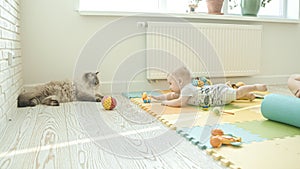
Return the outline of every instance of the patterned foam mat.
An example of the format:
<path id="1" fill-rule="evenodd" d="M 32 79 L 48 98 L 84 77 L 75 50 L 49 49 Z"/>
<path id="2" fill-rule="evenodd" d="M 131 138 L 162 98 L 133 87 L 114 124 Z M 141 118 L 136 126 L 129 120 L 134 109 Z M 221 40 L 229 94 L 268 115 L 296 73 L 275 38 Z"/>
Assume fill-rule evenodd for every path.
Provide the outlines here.
<path id="1" fill-rule="evenodd" d="M 220 123 L 232 123 L 248 121 L 259 120 L 264 120 L 265 118 L 261 115 L 260 110 L 261 99 L 257 99 L 251 102 L 245 100 L 234 102 L 221 108 L 228 112 L 234 113 L 234 115 L 229 114 L 225 114 L 219 115 L 212 111 L 213 108 L 205 112 L 201 107 L 194 106 L 176 107 L 171 107 L 163 106 L 157 102 L 147 103 L 143 103 L 142 98 L 131 98 L 132 102 L 140 106 L 141 108 L 155 117 L 163 123 L 170 127 L 171 125 L 173 129 L 179 128 L 197 126 L 214 125 Z"/>
<path id="2" fill-rule="evenodd" d="M 300 135 L 300 128 L 299 128 L 289 125 L 268 120 L 265 120 L 261 121 L 253 121 L 238 123 L 233 124 L 236 125 L 238 127 L 251 132 L 251 133 L 259 135 L 259 136 L 270 140 L 271 139 L 278 138 L 291 137 L 296 135 Z"/>
<path id="3" fill-rule="evenodd" d="M 224 111 L 231 112 L 231 114 L 224 114 L 218 115 L 211 110 L 205 111 L 200 107 L 189 106 L 180 108 L 174 108 L 163 106 L 159 103 L 154 102 L 149 104 L 144 104 L 140 98 L 135 98 L 131 101 L 133 102 L 165 124 L 169 127 L 177 130 L 177 133 L 184 137 L 200 149 L 206 149 L 207 153 L 223 165 L 229 168 L 262 168 L 266 169 L 270 168 L 299 168 L 300 154 L 300 129 L 292 126 L 268 120 L 263 117 L 260 110 L 261 99 L 256 99 L 251 102 L 243 100 L 234 102 L 222 108 Z M 219 148 L 211 148 L 209 143 L 210 131 L 215 128 L 220 128 L 227 134 L 232 134 L 242 138 L 242 145 L 239 147 L 230 146 L 226 145 Z"/>
<path id="4" fill-rule="evenodd" d="M 124 95 L 125 97 L 130 99 L 131 98 L 141 98 L 141 97 L 143 93 L 144 92 L 138 91 L 134 91 L 136 92 L 128 92 L 122 93 L 123 97 Z M 161 92 L 155 91 L 146 91 L 146 93 L 150 94 L 148 95 L 156 96 L 161 95 Z"/>
<path id="5" fill-rule="evenodd" d="M 195 144 L 198 145 L 199 148 L 203 149 L 208 148 L 212 148 L 212 147 L 209 142 L 210 141 L 209 139 L 211 135 L 210 133 L 212 129 L 216 128 L 221 129 L 223 130 L 225 134 L 231 134 L 242 138 L 242 144 L 248 144 L 254 142 L 260 142 L 268 139 L 264 138 L 263 138 L 258 135 L 251 133 L 248 131 L 231 124 L 226 123 L 218 125 L 214 126 L 197 126 L 190 128 L 182 128 L 176 131 L 179 133 L 179 134 L 191 141 Z"/>
<path id="6" fill-rule="evenodd" d="M 225 166 L 229 168 L 255 169 L 295 169 L 299 168 L 300 154 L 300 136 L 295 136 L 293 137 L 287 137 L 283 139 L 279 139 L 269 140 L 261 142 L 254 142 L 250 144 L 245 144 L 241 147 L 237 147 L 227 146 L 217 149 L 210 149 L 206 152 L 214 158 L 214 159 L 219 161 Z"/>

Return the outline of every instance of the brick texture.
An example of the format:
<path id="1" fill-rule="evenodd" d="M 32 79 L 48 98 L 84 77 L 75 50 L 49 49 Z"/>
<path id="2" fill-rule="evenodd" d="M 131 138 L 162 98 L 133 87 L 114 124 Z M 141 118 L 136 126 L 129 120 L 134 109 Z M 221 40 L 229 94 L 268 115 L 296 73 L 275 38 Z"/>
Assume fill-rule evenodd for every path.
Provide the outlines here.
<path id="1" fill-rule="evenodd" d="M 21 48 L 20 43 L 20 33 L 19 29 L 20 23 L 20 9 L 19 0 L 0 0 L 0 123 L 2 127 L 13 117 L 16 111 L 17 107 L 17 102 L 16 100 L 19 93 L 23 84 L 22 75 L 21 73 L 22 69 Z"/>

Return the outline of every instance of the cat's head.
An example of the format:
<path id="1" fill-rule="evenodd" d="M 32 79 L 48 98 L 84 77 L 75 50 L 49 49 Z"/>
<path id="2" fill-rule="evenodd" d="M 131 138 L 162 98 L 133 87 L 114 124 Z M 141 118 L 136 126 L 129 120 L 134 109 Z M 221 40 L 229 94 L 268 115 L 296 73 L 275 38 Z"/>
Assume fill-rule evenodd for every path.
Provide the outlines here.
<path id="1" fill-rule="evenodd" d="M 86 73 L 83 75 L 83 80 L 88 86 L 93 87 L 98 87 L 100 86 L 100 82 L 98 76 L 99 72 L 94 73 L 90 72 Z"/>

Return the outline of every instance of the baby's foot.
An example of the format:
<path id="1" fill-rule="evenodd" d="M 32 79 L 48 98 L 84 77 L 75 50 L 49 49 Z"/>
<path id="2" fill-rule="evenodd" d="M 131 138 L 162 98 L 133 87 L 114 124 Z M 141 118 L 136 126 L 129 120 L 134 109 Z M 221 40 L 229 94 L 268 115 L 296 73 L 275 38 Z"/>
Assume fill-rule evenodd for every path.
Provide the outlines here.
<path id="1" fill-rule="evenodd" d="M 247 96 L 250 101 L 252 101 L 256 98 L 254 94 L 253 93 L 249 93 Z"/>
<path id="2" fill-rule="evenodd" d="M 267 86 L 264 84 L 255 84 L 256 91 L 267 91 Z"/>
<path id="3" fill-rule="evenodd" d="M 300 89 L 299 89 L 295 92 L 295 96 L 299 98 L 300 98 Z"/>

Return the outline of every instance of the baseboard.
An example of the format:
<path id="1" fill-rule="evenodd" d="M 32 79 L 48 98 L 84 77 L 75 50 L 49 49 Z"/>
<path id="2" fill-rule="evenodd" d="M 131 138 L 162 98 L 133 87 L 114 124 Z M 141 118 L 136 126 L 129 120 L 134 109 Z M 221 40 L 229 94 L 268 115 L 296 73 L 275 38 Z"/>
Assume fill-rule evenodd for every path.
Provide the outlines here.
<path id="1" fill-rule="evenodd" d="M 168 89 L 168 85 L 166 81 L 167 80 L 157 80 L 147 81 L 139 80 L 141 81 L 121 82 L 111 82 L 107 81 L 105 82 L 101 82 L 101 93 L 106 94 L 114 94 L 133 91 L 146 91 L 163 90 Z M 241 81 L 247 84 L 251 84 L 260 83 L 270 85 L 286 85 L 289 75 L 271 75 L 267 76 L 263 76 L 243 77 L 231 77 L 227 78 L 213 79 L 213 83 L 222 83 L 227 81 L 231 81 L 233 83 Z M 27 84 L 29 85 L 24 85 L 24 89 L 30 89 L 35 86 L 41 84 Z"/>

